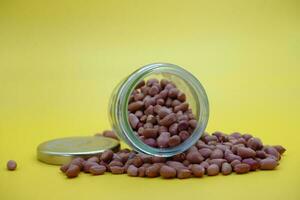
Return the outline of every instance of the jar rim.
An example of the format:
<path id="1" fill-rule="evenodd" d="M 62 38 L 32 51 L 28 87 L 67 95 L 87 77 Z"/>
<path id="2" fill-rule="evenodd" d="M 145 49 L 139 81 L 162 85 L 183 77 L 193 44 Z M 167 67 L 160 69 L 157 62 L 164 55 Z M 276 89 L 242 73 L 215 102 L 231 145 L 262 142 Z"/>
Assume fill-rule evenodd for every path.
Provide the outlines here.
<path id="1" fill-rule="evenodd" d="M 119 124 L 118 131 L 122 131 L 123 135 L 122 139 L 126 139 L 124 141 L 134 149 L 140 152 L 156 156 L 165 157 L 169 157 L 180 153 L 185 151 L 189 148 L 196 143 L 203 133 L 207 125 L 209 114 L 209 108 L 208 99 L 205 91 L 203 87 L 197 78 L 189 72 L 181 67 L 173 64 L 167 63 L 154 63 L 143 66 L 134 72 L 121 84 L 116 97 L 119 101 L 118 107 L 117 105 L 115 109 L 119 109 L 116 111 Z M 196 100 L 197 106 L 200 106 L 199 113 L 197 113 L 197 126 L 194 130 L 190 137 L 180 144 L 178 146 L 166 148 L 155 148 L 148 145 L 141 141 L 136 135 L 132 129 L 129 122 L 128 117 L 128 105 L 130 96 L 135 87 L 140 81 L 145 79 L 147 76 L 158 73 L 163 73 L 163 72 L 174 75 L 181 79 L 187 83 L 191 89 L 193 96 Z"/>

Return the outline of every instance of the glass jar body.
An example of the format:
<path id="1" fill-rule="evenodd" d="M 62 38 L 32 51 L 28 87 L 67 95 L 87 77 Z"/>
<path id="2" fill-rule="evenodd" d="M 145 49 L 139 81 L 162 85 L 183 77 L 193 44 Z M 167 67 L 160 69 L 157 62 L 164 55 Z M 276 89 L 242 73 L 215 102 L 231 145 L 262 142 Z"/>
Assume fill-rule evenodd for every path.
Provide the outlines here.
<path id="1" fill-rule="evenodd" d="M 109 118 L 113 129 L 116 133 L 118 137 L 131 147 L 135 151 L 151 155 L 163 157 L 169 157 L 183 152 L 196 143 L 203 133 L 207 125 L 209 114 L 209 106 L 206 93 L 199 80 L 186 70 L 173 64 L 165 63 L 154 63 L 142 67 L 131 74 L 118 84 L 111 96 L 109 108 Z M 171 81 L 176 84 L 177 87 L 186 94 L 188 103 L 193 111 L 196 119 L 198 123 L 191 136 L 178 146 L 167 148 L 157 148 L 151 147 L 141 141 L 132 130 L 128 120 L 128 104 L 130 96 L 138 83 L 143 80 L 149 78 L 155 78 L 159 79 L 164 78 Z"/>

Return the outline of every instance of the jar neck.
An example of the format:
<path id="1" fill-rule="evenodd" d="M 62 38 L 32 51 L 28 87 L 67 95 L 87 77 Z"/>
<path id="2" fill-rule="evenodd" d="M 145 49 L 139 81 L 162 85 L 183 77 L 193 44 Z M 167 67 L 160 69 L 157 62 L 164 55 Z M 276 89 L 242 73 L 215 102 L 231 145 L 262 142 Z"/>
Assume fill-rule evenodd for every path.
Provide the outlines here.
<path id="1" fill-rule="evenodd" d="M 111 97 L 110 106 L 110 120 L 113 128 L 121 139 L 136 151 L 152 155 L 164 157 L 169 157 L 180 153 L 186 150 L 196 143 L 203 133 L 207 125 L 209 114 L 209 108 L 207 96 L 204 89 L 199 81 L 192 74 L 180 67 L 172 64 L 162 63 L 157 63 L 153 64 L 147 65 L 135 71 L 120 83 L 115 89 Z M 190 90 L 191 96 L 194 100 L 198 125 L 189 138 L 179 145 L 171 148 L 153 148 L 142 142 L 132 130 L 128 120 L 128 104 L 130 96 L 136 85 L 147 77 L 155 74 L 161 74 L 167 76 L 173 76 L 178 78 L 178 80 L 182 80 Z"/>

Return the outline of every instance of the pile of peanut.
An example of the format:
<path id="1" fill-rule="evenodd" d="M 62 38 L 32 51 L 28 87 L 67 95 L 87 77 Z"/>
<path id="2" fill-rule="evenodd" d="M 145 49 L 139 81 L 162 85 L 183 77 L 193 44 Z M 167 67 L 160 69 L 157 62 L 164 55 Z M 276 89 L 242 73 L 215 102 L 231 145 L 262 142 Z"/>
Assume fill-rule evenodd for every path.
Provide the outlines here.
<path id="1" fill-rule="evenodd" d="M 176 87 L 174 83 L 165 79 L 157 80 L 159 79 L 150 79 L 145 82 L 144 80 L 138 84 L 130 96 L 128 108 L 128 119 L 134 132 L 144 143 L 152 147 L 165 148 L 177 146 L 186 140 L 193 132 L 197 125 L 197 121 L 194 116 L 192 109 L 189 108 L 189 104 L 186 100 L 186 95 Z"/>
<path id="2" fill-rule="evenodd" d="M 77 177 L 81 171 L 95 175 L 101 175 L 107 172 L 114 174 L 127 174 L 134 177 L 150 177 L 175 178 L 183 179 L 193 177 L 201 177 L 205 175 L 214 176 L 219 174 L 228 175 L 234 172 L 238 174 L 244 174 L 251 171 L 262 170 L 274 170 L 278 165 L 282 155 L 286 150 L 280 145 L 276 145 L 272 146 L 263 144 L 260 139 L 248 134 L 243 134 L 237 133 L 227 134 L 220 132 L 215 132 L 210 135 L 206 133 L 202 135 L 198 142 L 185 152 L 177 155 L 170 158 L 156 157 L 139 153 L 128 149 L 123 149 L 116 152 L 108 150 L 99 155 L 87 159 L 79 158 L 75 158 L 69 163 L 61 166 L 61 170 L 69 178 Z M 112 131 L 106 131 L 102 134 L 107 137 L 117 138 Z"/>

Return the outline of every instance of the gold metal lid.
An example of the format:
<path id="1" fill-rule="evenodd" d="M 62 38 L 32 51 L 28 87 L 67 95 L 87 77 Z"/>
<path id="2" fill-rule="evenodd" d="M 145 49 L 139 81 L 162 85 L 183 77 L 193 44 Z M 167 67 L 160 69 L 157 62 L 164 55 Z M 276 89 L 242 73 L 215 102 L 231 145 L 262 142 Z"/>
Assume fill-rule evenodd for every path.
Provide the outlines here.
<path id="1" fill-rule="evenodd" d="M 116 150 L 121 146 L 118 141 L 114 139 L 101 136 L 84 136 L 82 137 L 75 137 L 61 138 L 47 141 L 39 145 L 37 149 L 37 158 L 41 161 L 49 164 L 60 165 L 65 164 L 71 161 L 75 157 L 85 157 L 83 158 L 89 157 L 100 154 L 104 151 L 109 149 Z"/>

